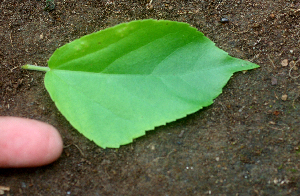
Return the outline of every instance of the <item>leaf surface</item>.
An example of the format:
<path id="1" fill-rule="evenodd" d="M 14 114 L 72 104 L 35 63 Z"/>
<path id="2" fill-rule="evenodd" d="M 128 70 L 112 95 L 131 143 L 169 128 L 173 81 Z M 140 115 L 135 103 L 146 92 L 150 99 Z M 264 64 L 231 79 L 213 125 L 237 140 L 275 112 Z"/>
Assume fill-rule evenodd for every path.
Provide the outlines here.
<path id="1" fill-rule="evenodd" d="M 56 105 L 61 112 L 77 130 L 103 148 L 109 147 L 114 148 L 130 143 L 133 139 L 144 135 L 146 131 L 183 117 L 213 103 L 213 99 L 221 93 L 223 88 L 234 72 L 260 67 L 255 64 L 231 57 L 225 52 L 215 46 L 215 44 L 194 28 L 185 23 L 162 20 L 158 21 L 150 19 L 124 23 L 83 37 L 65 45 L 55 51 L 48 62 L 50 70 L 45 75 L 45 86 Z"/>

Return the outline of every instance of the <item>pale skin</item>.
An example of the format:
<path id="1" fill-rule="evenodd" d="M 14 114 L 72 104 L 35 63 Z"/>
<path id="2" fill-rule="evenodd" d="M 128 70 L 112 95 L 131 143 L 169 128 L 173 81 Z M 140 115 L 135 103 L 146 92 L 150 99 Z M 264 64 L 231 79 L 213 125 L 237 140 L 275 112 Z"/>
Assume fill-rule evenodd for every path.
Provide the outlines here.
<path id="1" fill-rule="evenodd" d="M 35 167 L 41 166 L 49 164 L 53 162 L 59 158 L 62 152 L 63 148 L 63 142 L 61 137 L 58 131 L 52 126 L 46 123 L 40 121 L 16 117 L 0 117 L 0 168 L 12 168 Z"/>

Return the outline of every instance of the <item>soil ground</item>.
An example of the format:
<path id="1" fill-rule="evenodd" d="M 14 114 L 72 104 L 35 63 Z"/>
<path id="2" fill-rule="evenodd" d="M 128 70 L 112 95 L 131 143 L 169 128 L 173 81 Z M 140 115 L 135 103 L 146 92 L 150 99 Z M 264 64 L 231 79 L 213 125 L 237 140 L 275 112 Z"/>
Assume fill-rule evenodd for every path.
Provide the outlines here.
<path id="1" fill-rule="evenodd" d="M 0 8 L 0 116 L 18 116 L 40 120 L 55 126 L 61 133 L 66 147 L 60 159 L 52 164 L 41 168 L 21 169 L 0 169 L 0 186 L 10 187 L 10 191 L 5 191 L 5 195 L 300 195 L 300 71 L 300 2 L 296 0 L 197 0 L 172 1 L 166 0 L 141 1 L 55 0 L 55 9 L 51 6 L 51 1 L 31 0 L 1 0 Z M 47 60 L 57 48 L 84 35 L 124 22 L 147 18 L 162 19 L 186 22 L 195 27 L 232 56 L 253 62 L 262 67 L 243 73 L 236 73 L 224 88 L 222 93 L 212 105 L 182 119 L 157 128 L 130 144 L 117 149 L 102 149 L 77 132 L 59 112 L 50 98 L 43 84 L 44 73 L 24 70 L 19 67 L 28 63 L 47 67 Z M 230 23 L 220 23 L 221 18 L 228 18 Z"/>

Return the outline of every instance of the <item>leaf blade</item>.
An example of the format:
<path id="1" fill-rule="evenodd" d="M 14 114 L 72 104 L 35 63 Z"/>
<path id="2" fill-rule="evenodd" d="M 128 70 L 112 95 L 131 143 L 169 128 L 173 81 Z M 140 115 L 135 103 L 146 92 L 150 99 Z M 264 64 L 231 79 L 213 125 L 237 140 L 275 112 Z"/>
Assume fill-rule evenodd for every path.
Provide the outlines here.
<path id="1" fill-rule="evenodd" d="M 110 147 L 117 148 L 121 145 L 129 143 L 135 138 L 144 135 L 146 131 L 183 117 L 213 103 L 213 99 L 221 93 L 223 88 L 234 72 L 258 67 L 258 65 L 231 57 L 225 52 L 214 46 L 212 42 L 196 29 L 188 26 L 188 24 L 169 21 L 144 20 L 121 24 L 111 28 L 85 36 L 66 45 L 54 52 L 48 63 L 51 70 L 46 73 L 45 84 L 47 90 L 61 112 L 77 130 L 103 148 Z M 96 45 L 101 40 L 101 44 Z"/>

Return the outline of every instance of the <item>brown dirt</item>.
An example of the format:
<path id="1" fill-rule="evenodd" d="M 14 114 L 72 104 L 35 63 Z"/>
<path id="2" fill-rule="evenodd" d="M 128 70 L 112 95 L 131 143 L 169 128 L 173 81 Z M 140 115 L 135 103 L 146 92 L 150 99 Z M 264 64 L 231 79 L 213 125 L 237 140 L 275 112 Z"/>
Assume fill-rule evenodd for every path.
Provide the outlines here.
<path id="1" fill-rule="evenodd" d="M 186 1 L 153 0 L 152 5 L 147 5 L 148 1 L 59 0 L 55 1 L 56 6 L 54 10 L 44 10 L 47 1 L 33 0 L 1 0 L 0 8 L 0 115 L 18 116 L 41 120 L 53 125 L 61 132 L 66 147 L 60 159 L 54 163 L 45 167 L 28 169 L 0 169 L 0 185 L 12 188 L 6 195 L 207 195 L 300 195 L 300 125 L 299 121 L 300 99 L 300 68 L 300 4 L 298 0 L 194 0 Z M 148 132 L 146 136 L 136 139 L 134 143 L 124 146 L 119 149 L 101 149 L 73 129 L 64 117 L 59 113 L 44 87 L 43 82 L 44 73 L 21 70 L 21 66 L 28 63 L 46 66 L 47 60 L 58 47 L 84 35 L 127 21 L 146 18 L 165 19 L 186 22 L 197 28 L 224 50 L 233 56 L 259 64 L 261 68 L 234 75 L 214 104 L 185 118 Z M 228 18 L 230 22 L 223 24 L 219 22 L 222 17 Z M 285 58 L 290 64 L 282 67 L 281 63 Z M 283 95 L 287 95 L 287 100 L 283 101 Z"/>

